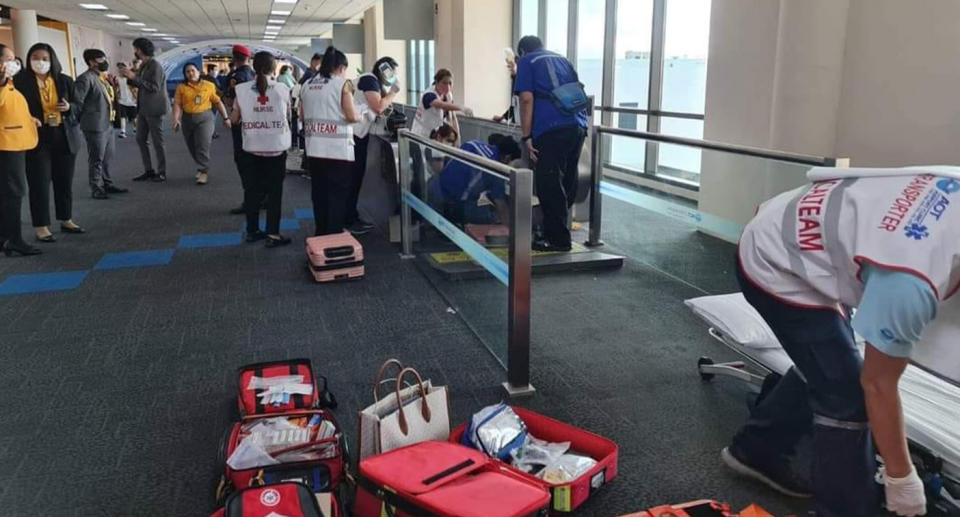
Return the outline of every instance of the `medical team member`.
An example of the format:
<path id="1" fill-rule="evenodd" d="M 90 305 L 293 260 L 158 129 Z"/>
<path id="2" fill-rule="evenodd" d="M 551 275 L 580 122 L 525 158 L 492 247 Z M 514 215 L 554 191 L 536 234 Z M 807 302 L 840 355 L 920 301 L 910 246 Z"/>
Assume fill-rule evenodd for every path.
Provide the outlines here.
<path id="1" fill-rule="evenodd" d="M 435 74 L 432 85 L 427 91 L 423 93 L 417 107 L 417 111 L 411 127 L 412 132 L 428 139 L 432 132 L 442 126 L 445 122 L 450 124 L 459 136 L 460 131 L 456 113 L 462 111 L 468 114 L 472 111 L 453 103 L 453 73 L 446 69 L 439 69 Z M 411 192 L 418 197 L 422 194 L 418 190 L 424 176 L 424 159 L 419 145 L 411 142 L 409 148 L 413 174 Z"/>
<path id="2" fill-rule="evenodd" d="M 901 516 L 923 515 L 925 504 L 923 486 L 909 458 L 897 383 L 926 324 L 935 318 L 940 302 L 955 293 L 960 281 L 960 210 L 952 205 L 960 201 L 960 168 L 944 167 L 906 169 L 813 169 L 809 176 L 814 183 L 780 195 L 765 203 L 747 226 L 740 240 L 738 277 L 745 296 L 769 324 L 795 365 L 756 407 L 721 457 L 729 467 L 789 495 L 804 496 L 808 489 L 789 472 L 788 462 L 800 437 L 813 427 L 814 449 L 812 489 L 818 517 L 874 517 L 878 510 L 874 442 L 884 462 L 887 508 Z M 863 360 L 854 341 L 854 330 L 867 340 Z M 851 322 L 845 307 L 858 308 Z"/>
<path id="3" fill-rule="evenodd" d="M 390 107 L 400 89 L 396 71 L 398 64 L 392 57 L 386 56 L 377 60 L 374 64 L 373 71 L 361 75 L 357 81 L 357 91 L 355 95 L 356 110 L 361 119 L 354 127 L 355 154 L 354 169 L 350 197 L 348 201 L 347 228 L 352 234 L 359 235 L 369 232 L 375 225 L 360 218 L 357 205 L 366 169 L 370 129 L 385 110 Z"/>
<path id="4" fill-rule="evenodd" d="M 266 238 L 266 248 L 272 248 L 289 244 L 291 240 L 279 233 L 284 178 L 286 171 L 286 151 L 290 144 L 289 109 L 290 96 L 288 87 L 272 79 L 276 66 L 276 61 L 273 55 L 265 51 L 255 53 L 253 61 L 256 80 L 235 85 L 236 96 L 231 119 L 232 124 L 241 126 L 243 151 L 247 154 L 248 176 L 244 183 L 244 205 L 246 212 L 246 240 L 251 243 Z M 266 232 L 259 231 L 259 206 L 266 202 Z"/>
<path id="5" fill-rule="evenodd" d="M 185 142 L 191 156 L 199 168 L 194 181 L 199 185 L 207 185 L 210 162 L 210 149 L 215 128 L 216 120 L 211 107 L 216 106 L 224 120 L 225 127 L 230 128 L 230 123 L 227 112 L 216 91 L 216 87 L 213 82 L 201 79 L 200 70 L 194 63 L 188 63 L 183 66 L 184 82 L 177 86 L 174 98 L 173 119 L 172 127 L 175 132 L 182 128 Z"/>
<path id="6" fill-rule="evenodd" d="M 486 224 L 507 224 L 509 220 L 509 209 L 506 202 L 505 180 L 480 170 L 456 159 L 451 159 L 438 176 L 433 178 L 428 185 L 428 198 L 433 206 L 442 206 L 446 216 L 459 223 Z M 489 139 L 489 143 L 478 140 L 469 141 L 462 145 L 461 149 L 488 159 L 507 164 L 521 156 L 520 146 L 513 138 L 499 134 L 492 134 Z M 493 204 L 480 205 L 482 194 Z"/>
<path id="7" fill-rule="evenodd" d="M 322 64 L 316 74 L 301 87 L 301 106 L 308 166 L 311 173 L 311 192 L 315 224 L 315 235 L 328 235 L 344 232 L 354 171 L 354 129 L 352 123 L 359 121 L 354 104 L 354 91 L 352 83 L 344 77 L 348 64 L 345 54 L 331 45 L 324 53 Z"/>
<path id="8" fill-rule="evenodd" d="M 570 251 L 571 237 L 569 226 L 569 214 L 576 197 L 579 159 L 586 133 L 587 121 L 586 109 L 571 115 L 562 113 L 549 97 L 554 88 L 553 74 L 560 85 L 579 81 L 573 65 L 563 56 L 543 49 L 542 41 L 535 36 L 524 36 L 518 44 L 518 60 L 514 88 L 520 99 L 520 118 L 523 135 L 522 139 L 536 163 L 534 169 L 534 180 L 543 215 L 543 239 L 534 240 L 533 248 L 542 251 Z"/>

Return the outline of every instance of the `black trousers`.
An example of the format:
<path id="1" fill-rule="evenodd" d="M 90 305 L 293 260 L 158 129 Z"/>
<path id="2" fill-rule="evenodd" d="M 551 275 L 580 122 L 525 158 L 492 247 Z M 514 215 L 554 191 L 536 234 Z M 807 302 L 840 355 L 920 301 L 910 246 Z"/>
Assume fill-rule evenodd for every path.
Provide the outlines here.
<path id="1" fill-rule="evenodd" d="M 349 226 L 359 220 L 359 214 L 357 206 L 360 192 L 365 174 L 367 163 L 367 156 L 370 136 L 369 134 L 362 138 L 354 137 L 355 161 L 352 163 L 353 171 L 348 194 L 346 201 L 347 210 L 345 224 Z"/>
<path id="2" fill-rule="evenodd" d="M 23 242 L 21 231 L 21 212 L 22 200 L 25 190 L 25 151 L 0 151 L 0 241 L 10 241 L 18 244 Z"/>
<path id="3" fill-rule="evenodd" d="M 50 226 L 50 193 L 52 184 L 56 219 L 60 221 L 72 219 L 72 186 L 75 169 L 76 154 L 71 153 L 66 138 L 65 128 L 61 125 L 56 127 L 44 126 L 39 130 L 39 145 L 34 149 L 26 152 L 26 177 L 29 188 L 30 209 L 33 227 Z"/>
<path id="4" fill-rule="evenodd" d="M 572 243 L 569 227 L 569 213 L 577 195 L 578 164 L 586 132 L 578 127 L 567 127 L 552 130 L 543 134 L 534 140 L 534 146 L 540 153 L 534 168 L 534 177 L 536 193 L 539 198 L 543 217 L 544 236 L 547 241 L 558 246 L 568 246 Z"/>
<path id="5" fill-rule="evenodd" d="M 355 162 L 320 158 L 309 158 L 308 165 L 311 172 L 311 195 L 313 204 L 315 227 L 315 235 L 326 235 L 340 233 L 346 229 L 349 212 L 355 209 L 355 204 L 350 204 L 351 197 L 355 176 Z"/>
<path id="6" fill-rule="evenodd" d="M 244 205 L 246 212 L 247 232 L 252 233 L 259 230 L 259 209 L 262 203 L 266 202 L 266 233 L 271 235 L 279 234 L 283 187 L 283 183 L 285 175 L 286 153 L 271 157 L 267 157 L 246 153 L 249 165 L 249 169 L 246 173 L 247 178 L 244 184 Z"/>
<path id="7" fill-rule="evenodd" d="M 247 182 L 247 171 L 249 167 L 251 155 L 243 150 L 242 145 L 242 130 L 238 127 L 232 127 L 231 132 L 233 147 L 234 160 L 239 174 L 244 191 L 248 190 Z"/>

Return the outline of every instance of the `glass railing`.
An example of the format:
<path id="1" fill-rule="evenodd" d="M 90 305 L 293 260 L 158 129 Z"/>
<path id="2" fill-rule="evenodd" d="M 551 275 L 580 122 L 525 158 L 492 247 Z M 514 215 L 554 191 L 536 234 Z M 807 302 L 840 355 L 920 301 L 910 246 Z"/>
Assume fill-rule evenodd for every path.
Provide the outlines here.
<path id="1" fill-rule="evenodd" d="M 449 304 L 448 312 L 457 313 L 507 371 L 506 390 L 514 396 L 533 392 L 529 382 L 532 171 L 528 169 L 512 167 L 476 154 L 424 138 L 405 129 L 399 131 L 401 245 L 404 257 L 415 260 L 417 265 Z"/>

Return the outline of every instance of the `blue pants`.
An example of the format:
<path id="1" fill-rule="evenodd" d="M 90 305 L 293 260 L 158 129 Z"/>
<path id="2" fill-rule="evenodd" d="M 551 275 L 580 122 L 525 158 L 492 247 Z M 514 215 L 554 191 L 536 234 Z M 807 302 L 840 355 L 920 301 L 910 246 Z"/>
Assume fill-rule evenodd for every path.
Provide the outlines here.
<path id="1" fill-rule="evenodd" d="M 734 438 L 733 446 L 751 464 L 762 468 L 765 463 L 786 461 L 793 453 L 800 438 L 812 429 L 814 456 L 812 466 L 813 493 L 818 517 L 874 517 L 879 509 L 879 489 L 873 478 L 876 470 L 873 442 L 868 427 L 864 396 L 859 380 L 862 363 L 848 319 L 835 311 L 796 308 L 782 302 L 751 285 L 738 266 L 737 274 L 744 296 L 769 325 L 795 365 L 752 410 L 750 417 Z"/>

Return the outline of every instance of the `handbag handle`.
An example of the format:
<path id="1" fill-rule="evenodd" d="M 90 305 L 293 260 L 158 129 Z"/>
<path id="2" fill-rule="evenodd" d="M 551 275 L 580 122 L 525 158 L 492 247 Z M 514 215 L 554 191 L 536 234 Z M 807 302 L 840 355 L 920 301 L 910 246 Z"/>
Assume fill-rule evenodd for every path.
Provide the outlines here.
<path id="1" fill-rule="evenodd" d="M 403 364 L 396 358 L 391 358 L 384 362 L 379 369 L 374 386 L 374 403 L 379 402 L 380 398 L 380 386 L 384 383 L 383 376 L 390 366 L 395 366 L 398 371 L 402 371 L 404 368 Z"/>
<path id="2" fill-rule="evenodd" d="M 400 430 L 405 437 L 409 431 L 400 394 L 402 380 L 408 374 L 412 374 L 416 377 L 421 399 L 421 414 L 426 422 L 430 422 L 431 418 L 431 413 L 427 401 L 427 396 L 421 376 L 415 369 L 408 367 L 401 370 L 397 378 L 397 387 L 396 394 L 398 410 L 398 417 Z"/>

